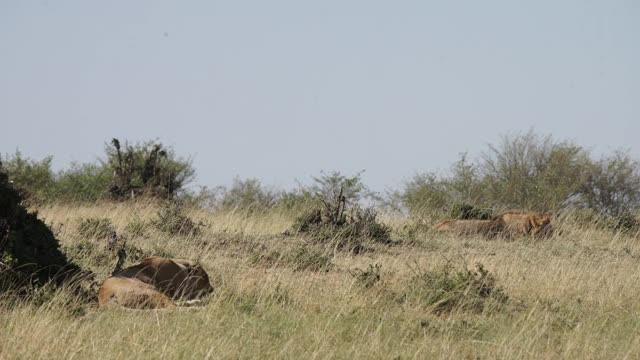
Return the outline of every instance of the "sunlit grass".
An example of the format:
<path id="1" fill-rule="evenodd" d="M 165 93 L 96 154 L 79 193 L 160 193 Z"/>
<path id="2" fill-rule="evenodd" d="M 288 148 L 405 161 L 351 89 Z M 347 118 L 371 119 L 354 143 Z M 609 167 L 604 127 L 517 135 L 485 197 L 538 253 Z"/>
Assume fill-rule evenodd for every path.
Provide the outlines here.
<path id="1" fill-rule="evenodd" d="M 147 224 L 144 236 L 127 234 L 126 228 L 135 217 L 145 222 L 155 218 L 158 207 L 155 203 L 82 205 L 52 205 L 38 209 L 42 218 L 51 225 L 72 258 L 104 279 L 115 265 L 115 256 L 105 249 L 106 240 L 85 238 L 78 233 L 79 218 L 108 218 L 127 243 L 146 254 L 157 253 L 199 261 L 209 273 L 216 292 L 199 308 L 154 311 L 100 310 L 93 304 L 81 304 L 62 289 L 41 304 L 0 300 L 0 359 L 76 358 L 81 359 L 198 358 L 383 358 L 473 358 L 534 359 L 557 358 L 640 358 L 640 243 L 637 237 L 570 223 L 558 225 L 561 234 L 545 240 L 518 239 L 513 241 L 489 240 L 479 237 L 463 238 L 430 232 L 426 226 L 411 232 L 409 219 L 388 215 L 382 220 L 393 227 L 397 246 L 374 246 L 373 251 L 358 255 L 306 243 L 304 237 L 280 235 L 292 225 L 294 216 L 282 212 L 266 213 L 187 211 L 188 216 L 204 225 L 200 236 L 171 236 Z M 510 299 L 502 306 L 473 311 L 463 308 L 441 313 L 407 295 L 417 272 L 439 271 L 446 263 L 459 268 L 472 268 L 480 262 Z M 256 254 L 295 252 L 300 246 L 308 246 L 330 257 L 333 266 L 321 271 L 300 270 L 284 258 L 277 261 L 255 261 Z M 374 264 L 379 265 L 380 280 L 369 286 L 362 286 L 357 275 Z"/>

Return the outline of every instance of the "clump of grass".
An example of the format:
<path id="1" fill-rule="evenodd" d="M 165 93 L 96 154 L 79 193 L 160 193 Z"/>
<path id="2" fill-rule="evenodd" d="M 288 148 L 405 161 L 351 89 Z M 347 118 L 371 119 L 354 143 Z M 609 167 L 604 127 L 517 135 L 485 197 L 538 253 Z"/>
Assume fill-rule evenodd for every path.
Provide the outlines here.
<path id="1" fill-rule="evenodd" d="M 276 250 L 268 251 L 264 251 L 264 249 L 258 249 L 254 251 L 253 250 L 249 258 L 249 262 L 252 264 L 267 266 L 276 266 L 283 262 L 283 255 L 280 251 Z"/>
<path id="2" fill-rule="evenodd" d="M 490 306 L 495 306 L 505 303 L 508 299 L 502 288 L 498 286 L 495 277 L 488 272 L 479 262 L 474 270 L 469 270 L 466 265 L 459 269 L 455 269 L 450 262 L 441 268 L 430 271 L 415 271 L 415 276 L 409 281 L 406 298 L 426 305 L 436 314 L 448 313 L 457 310 L 478 313 L 482 312 Z"/>
<path id="3" fill-rule="evenodd" d="M 71 259 L 81 265 L 85 268 L 94 270 L 107 269 L 112 269 L 117 257 L 116 253 L 116 249 L 121 249 L 125 251 L 128 260 L 132 262 L 136 262 L 148 256 L 156 255 L 155 252 L 145 251 L 138 247 L 125 241 L 115 246 L 101 246 L 95 242 L 87 239 L 82 239 L 66 245 L 63 248 L 66 255 Z"/>
<path id="4" fill-rule="evenodd" d="M 367 270 L 356 269 L 351 274 L 355 279 L 357 284 L 364 288 L 370 288 L 377 284 L 381 279 L 381 264 L 369 264 Z"/>
<path id="5" fill-rule="evenodd" d="M 201 234 L 202 227 L 204 227 L 204 223 L 193 221 L 189 216 L 185 214 L 184 208 L 180 204 L 173 202 L 168 202 L 159 209 L 157 213 L 157 218 L 152 220 L 151 223 L 159 230 L 169 235 L 190 236 L 197 236 Z"/>
<path id="6" fill-rule="evenodd" d="M 287 255 L 287 261 L 293 265 L 294 270 L 299 271 L 328 271 L 333 266 L 331 258 L 321 251 L 308 246 L 303 245 L 295 248 L 292 252 Z"/>
<path id="7" fill-rule="evenodd" d="M 125 227 L 125 231 L 132 237 L 145 237 L 147 233 L 149 226 L 149 222 L 142 219 L 137 215 L 134 216 Z"/>
<path id="8" fill-rule="evenodd" d="M 80 235 L 86 238 L 103 239 L 114 239 L 116 236 L 116 231 L 114 226 L 109 218 L 80 218 L 78 226 L 78 231 Z"/>
<path id="9" fill-rule="evenodd" d="M 589 209 L 571 209 L 570 211 L 566 211 L 559 216 L 562 221 L 574 224 L 579 226 L 604 230 L 604 229 L 608 230 L 619 231 L 624 233 L 633 234 L 640 232 L 640 220 L 637 215 L 627 211 L 615 216 L 602 213 Z"/>
<path id="10" fill-rule="evenodd" d="M 426 222 L 422 220 L 417 221 L 403 224 L 395 229 L 397 235 L 399 239 L 403 244 L 410 245 L 414 245 L 418 244 L 419 239 L 430 232 L 431 228 Z"/>
<path id="11" fill-rule="evenodd" d="M 170 249 L 164 247 L 160 244 L 153 244 L 151 247 L 151 251 L 148 253 L 143 257 L 156 256 L 168 258 L 175 258 L 176 254 Z M 137 260 L 141 260 L 143 258 L 141 258 Z"/>
<path id="12" fill-rule="evenodd" d="M 247 314 L 253 314 L 257 311 L 263 313 L 269 311 L 265 310 L 274 306 L 285 307 L 290 310 L 295 301 L 291 295 L 289 289 L 282 285 L 279 281 L 275 286 L 272 285 L 263 287 L 265 288 L 238 292 L 232 290 L 226 293 L 221 296 L 222 301 L 231 303 L 237 311 Z"/>
<path id="13" fill-rule="evenodd" d="M 279 282 L 274 289 L 267 296 L 267 300 L 273 303 L 285 306 L 291 306 L 294 302 L 289 292 L 289 290 L 282 286 Z"/>
<path id="14" fill-rule="evenodd" d="M 259 264 L 267 266 L 274 266 L 283 265 L 291 268 L 295 271 L 310 271 L 317 272 L 330 270 L 333 265 L 331 258 L 318 249 L 315 249 L 308 245 L 299 245 L 291 250 L 284 252 L 273 250 L 268 252 L 260 251 L 254 252 L 251 256 L 249 261 L 253 264 Z"/>
<path id="15" fill-rule="evenodd" d="M 354 205 L 350 211 L 346 212 L 346 199 L 341 192 L 331 201 L 322 200 L 324 206 L 320 209 L 313 209 L 294 220 L 293 233 L 301 233 L 309 235 L 315 242 L 330 245 L 334 248 L 348 250 L 358 253 L 366 249 L 366 243 L 371 242 L 385 244 L 391 244 L 391 229 L 377 220 L 377 211 L 372 208 L 364 208 Z"/>

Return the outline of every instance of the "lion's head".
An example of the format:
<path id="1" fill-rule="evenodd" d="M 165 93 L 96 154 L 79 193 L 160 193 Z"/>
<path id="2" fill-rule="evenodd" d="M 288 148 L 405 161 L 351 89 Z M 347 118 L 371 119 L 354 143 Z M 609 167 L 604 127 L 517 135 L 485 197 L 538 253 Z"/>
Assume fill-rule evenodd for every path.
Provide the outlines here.
<path id="1" fill-rule="evenodd" d="M 551 235 L 552 229 L 551 223 L 553 218 L 549 215 L 542 213 L 519 211 L 508 211 L 498 216 L 505 224 L 505 228 L 507 231 L 507 235 L 530 235 L 538 237 L 548 236 Z"/>

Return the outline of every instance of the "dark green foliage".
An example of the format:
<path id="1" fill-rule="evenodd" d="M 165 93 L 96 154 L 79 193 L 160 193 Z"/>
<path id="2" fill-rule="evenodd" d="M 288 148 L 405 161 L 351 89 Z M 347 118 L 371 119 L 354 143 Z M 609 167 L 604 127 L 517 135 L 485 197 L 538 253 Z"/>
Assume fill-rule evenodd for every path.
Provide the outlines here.
<path id="1" fill-rule="evenodd" d="M 104 196 L 107 192 L 111 176 L 109 169 L 103 166 L 91 164 L 72 164 L 70 169 L 54 173 L 51 169 L 51 163 L 52 157 L 47 157 L 40 161 L 24 158 L 20 152 L 16 152 L 16 154 L 5 161 L 5 170 L 22 196 L 32 204 L 50 202 L 55 200 L 64 201 L 95 201 Z"/>
<path id="2" fill-rule="evenodd" d="M 20 203 L 22 198 L 9 182 L 8 177 L 0 162 L 0 266 L 17 273 L 23 274 L 25 278 L 29 279 L 29 283 L 41 285 L 53 279 L 58 284 L 70 276 L 78 273 L 80 269 L 74 264 L 69 262 L 66 257 L 61 251 L 57 240 L 48 226 L 37 217 L 37 213 L 29 213 Z M 0 276 L 8 271 L 0 271 Z"/>
<path id="3" fill-rule="evenodd" d="M 50 190 L 55 182 L 55 177 L 51 167 L 52 157 L 49 156 L 40 161 L 30 159 L 23 157 L 20 151 L 16 151 L 13 157 L 9 157 L 3 161 L 4 172 L 10 177 L 14 187 L 22 197 L 34 202 L 41 202 L 47 200 L 50 196 Z"/>
<path id="4" fill-rule="evenodd" d="M 185 185 L 193 179 L 195 172 L 189 161 L 177 159 L 171 148 L 165 148 L 163 144 L 151 141 L 133 146 L 125 143 L 122 147 L 119 140 L 114 138 L 106 147 L 107 160 L 105 165 L 114 173 L 109 190 L 110 195 L 117 199 L 132 198 L 142 194 L 155 197 L 166 198 L 174 197 Z"/>
<path id="5" fill-rule="evenodd" d="M 591 165 L 585 181 L 582 185 L 578 196 L 575 200 L 580 206 L 592 209 L 615 219 L 629 218 L 632 211 L 640 210 L 640 163 L 632 158 L 628 153 L 618 151 L 611 156 L 599 160 Z M 623 223 L 629 222 L 624 219 Z"/>
<path id="6" fill-rule="evenodd" d="M 94 201 L 109 196 L 116 199 L 124 199 L 145 195 L 162 198 L 173 198 L 194 178 L 195 173 L 189 161 L 178 159 L 174 154 L 172 149 L 153 141 L 132 146 L 127 144 L 122 147 L 117 139 L 113 139 L 111 144 L 106 146 L 106 161 L 98 164 L 72 164 L 70 169 L 54 173 L 51 169 L 51 156 L 39 161 L 24 158 L 19 151 L 5 162 L 6 170 L 19 192 L 31 202 L 38 203 L 54 201 Z"/>
<path id="7" fill-rule="evenodd" d="M 94 202 L 104 197 L 108 194 L 108 190 L 112 175 L 111 170 L 105 166 L 93 164 L 72 164 L 70 169 L 59 172 L 56 176 L 56 180 L 46 200 L 50 201 L 56 200 L 61 201 L 88 202 Z"/>
<path id="8" fill-rule="evenodd" d="M 468 204 L 464 203 L 454 203 L 449 212 L 449 218 L 458 219 L 471 219 L 488 220 L 493 218 L 493 209 L 488 209 L 478 208 Z"/>
<path id="9" fill-rule="evenodd" d="M 488 305 L 497 306 L 506 302 L 508 298 L 501 287 L 497 286 L 496 279 L 478 263 L 475 270 L 468 270 L 465 264 L 461 269 L 456 269 L 449 263 L 441 268 L 431 271 L 416 271 L 414 277 L 410 280 L 405 298 L 428 306 L 435 314 L 447 313 L 455 310 L 464 311 L 469 311 L 478 313 L 486 310 Z"/>
<path id="10" fill-rule="evenodd" d="M 175 202 L 167 202 L 157 211 L 157 218 L 152 220 L 151 222 L 156 228 L 165 233 L 172 236 L 178 235 L 181 236 L 195 236 L 199 235 L 204 224 L 200 222 L 196 223 L 189 217 L 185 213 L 184 207 Z"/>

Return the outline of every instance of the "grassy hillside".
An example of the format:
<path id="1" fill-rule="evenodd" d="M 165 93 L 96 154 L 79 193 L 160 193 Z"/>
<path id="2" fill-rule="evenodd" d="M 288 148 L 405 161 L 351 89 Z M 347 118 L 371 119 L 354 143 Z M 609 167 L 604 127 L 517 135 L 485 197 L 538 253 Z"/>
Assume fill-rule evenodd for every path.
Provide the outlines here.
<path id="1" fill-rule="evenodd" d="M 542 359 L 547 358 L 640 358 L 640 238 L 565 221 L 557 224 L 558 233 L 549 239 L 488 240 L 480 237 L 460 238 L 447 234 L 436 234 L 401 217 L 385 216 L 381 220 L 392 227 L 395 246 L 371 245 L 368 252 L 357 255 L 311 243 L 303 235 L 282 236 L 293 224 L 294 216 L 278 212 L 255 214 L 194 210 L 187 213 L 201 233 L 196 235 L 170 235 L 153 223 L 159 207 L 154 203 L 106 204 L 86 206 L 50 205 L 37 210 L 61 240 L 64 252 L 76 263 L 95 272 L 102 281 L 115 265 L 115 253 L 106 249 L 108 236 L 86 230 L 87 219 L 108 219 L 117 233 L 126 236 L 131 265 L 137 258 L 153 254 L 197 260 L 208 270 L 215 290 L 202 307 L 152 311 L 98 310 L 95 305 L 81 304 L 65 291 L 42 295 L 37 301 L 23 302 L 4 296 L 0 302 L 0 359 L 76 358 L 125 359 L 164 358 L 343 358 L 351 359 L 464 358 Z M 469 293 L 456 294 L 465 301 L 482 303 L 480 307 L 455 306 L 442 312 L 428 297 L 443 291 L 439 287 L 464 269 L 474 270 L 477 262 L 483 265 L 508 300 L 476 299 Z M 448 279 L 443 266 L 453 267 Z M 445 280 L 428 283 L 427 278 Z"/>

